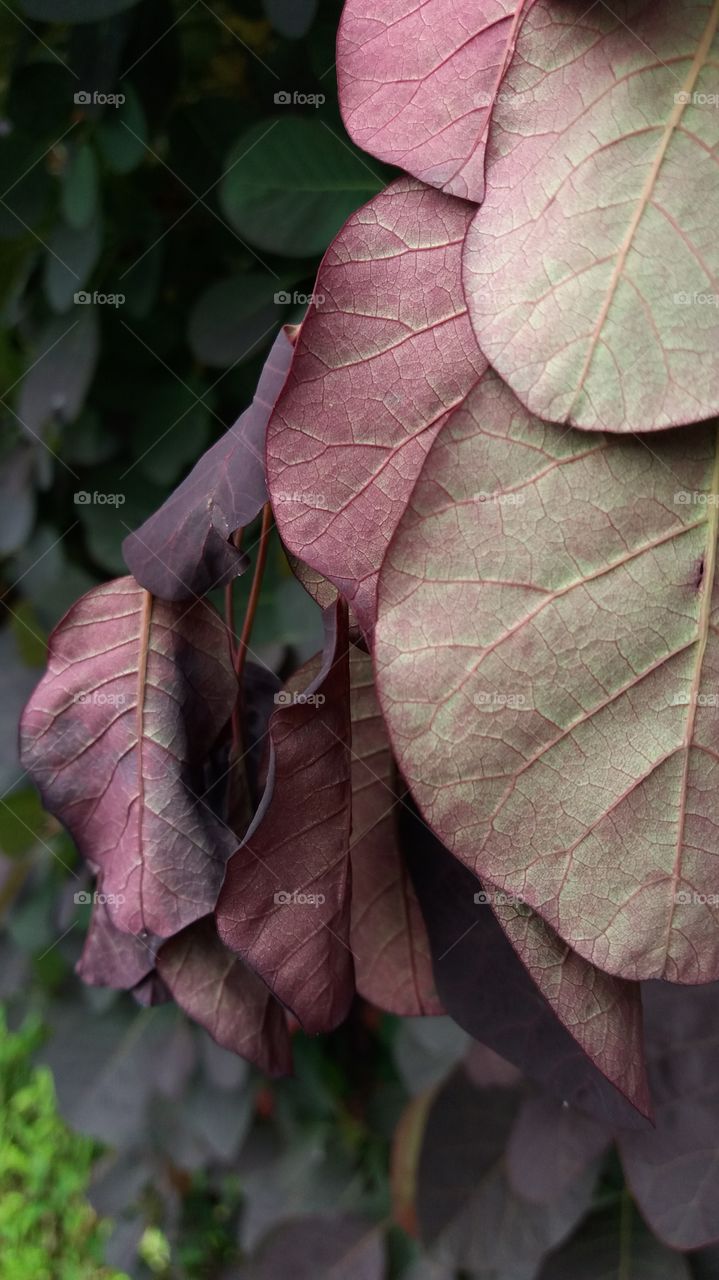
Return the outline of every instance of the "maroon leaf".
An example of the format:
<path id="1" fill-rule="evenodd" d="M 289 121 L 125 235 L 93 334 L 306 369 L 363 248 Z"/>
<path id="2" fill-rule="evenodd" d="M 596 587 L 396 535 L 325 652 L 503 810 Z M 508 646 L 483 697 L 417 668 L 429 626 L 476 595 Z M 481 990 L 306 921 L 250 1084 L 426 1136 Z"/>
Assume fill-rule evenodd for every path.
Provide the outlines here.
<path id="1" fill-rule="evenodd" d="M 212 918 L 207 918 L 194 924 L 163 945 L 158 953 L 157 970 L 179 1006 L 195 1021 L 205 1028 L 217 1043 L 241 1056 L 272 1076 L 288 1074 L 291 1069 L 291 1049 L 285 1013 L 261 980 L 220 942 Z"/>
<path id="2" fill-rule="evenodd" d="M 103 902 L 95 902 L 82 954 L 76 966 L 76 971 L 85 984 L 129 991 L 154 971 L 157 939 L 136 937 L 115 927 Z"/>
<path id="3" fill-rule="evenodd" d="M 717 810 L 717 751 L 719 666 L 717 546 L 719 454 L 715 427 L 661 433 L 648 448 L 643 440 L 566 431 L 533 418 L 491 370 L 437 438 L 381 570 L 375 649 L 378 693 L 398 763 L 426 820 L 446 845 L 481 877 L 522 899 L 590 963 L 621 977 L 701 983 L 719 977 L 719 816 Z"/>
<path id="4" fill-rule="evenodd" d="M 514 57 L 492 119 L 486 158 L 486 194 L 466 241 L 465 283 L 470 311 L 480 345 L 490 362 L 532 412 L 551 421 L 598 431 L 652 431 L 715 417 L 719 410 L 717 285 L 719 248 L 714 231 L 718 218 L 716 64 L 719 53 L 719 10 L 714 0 L 676 0 L 671 4 L 626 0 L 577 8 L 563 0 L 536 0 L 521 28 Z"/>
<path id="5" fill-rule="evenodd" d="M 470 1035 L 488 1045 L 557 1097 L 586 1112 L 610 1127 L 645 1125 L 651 1104 L 644 1070 L 639 986 L 607 977 L 569 951 L 540 919 L 521 907 L 498 905 L 501 926 L 478 880 L 438 843 L 424 823 L 410 819 L 404 846 L 431 942 L 437 991 L 447 1011 Z"/>
<path id="6" fill-rule="evenodd" d="M 526 1199 L 511 1186 L 505 1168 L 505 1152 L 517 1108 L 518 1096 L 508 1089 L 475 1089 L 462 1073 L 457 1073 L 445 1085 L 429 1111 L 419 1165 L 417 1206 L 423 1237 L 433 1245 L 433 1257 L 487 1280 L 532 1280 L 543 1257 L 573 1230 L 590 1205 L 597 1172 L 594 1167 L 583 1170 L 561 1194 L 540 1205 Z"/>
<path id="7" fill-rule="evenodd" d="M 324 613 L 327 636 L 322 668 L 302 693 L 287 690 L 278 696 L 278 705 L 270 720 L 271 757 L 263 799 L 243 843 L 230 862 L 217 909 L 218 932 L 225 945 L 242 956 L 310 1033 L 329 1030 L 343 1020 L 353 996 L 354 984 L 349 938 L 350 739 L 347 610 L 340 602 Z"/>
<path id="8" fill-rule="evenodd" d="M 611 1134 L 605 1125 L 601 1125 L 569 1105 L 540 1094 L 532 1093 L 524 1097 L 507 1145 L 507 1171 L 511 1183 L 516 1192 L 533 1203 L 546 1203 L 561 1196 L 569 1185 L 604 1154 L 611 1144 Z"/>
<path id="9" fill-rule="evenodd" d="M 226 434 L 204 454 L 192 471 L 153 516 L 126 538 L 122 548 L 126 562 L 138 582 L 163 600 L 185 601 L 231 581 L 247 567 L 246 558 L 230 542 L 231 534 L 255 520 L 267 500 L 264 465 L 264 445 L 268 419 L 286 377 L 293 351 L 292 338 L 284 328 L 279 334 L 266 363 L 253 402 Z"/>
<path id="10" fill-rule="evenodd" d="M 358 992 L 366 999 L 389 1012 L 404 1016 L 443 1013 L 433 979 L 429 942 L 417 899 L 397 839 L 397 807 L 401 802 L 396 789 L 395 772 L 387 736 L 375 694 L 371 658 L 354 648 L 350 656 L 352 723 L 352 885 L 351 938 Z"/>
<path id="11" fill-rule="evenodd" d="M 84 857 L 100 869 L 109 915 L 114 925 L 134 934 L 151 933 L 166 938 L 214 909 L 227 861 L 237 842 L 203 797 L 202 770 L 206 758 L 227 722 L 236 692 L 226 629 L 215 611 L 202 601 L 188 608 L 155 600 L 128 577 L 92 589 L 70 610 L 51 637 L 48 670 L 24 712 L 21 727 L 22 756 L 49 809 L 68 827 Z"/>
<path id="12" fill-rule="evenodd" d="M 355 1218 L 312 1216 L 282 1224 L 264 1241 L 245 1272 L 247 1280 L 286 1280 L 289 1275 L 296 1280 L 383 1280 L 386 1273 L 384 1244 L 379 1229 L 371 1224 Z"/>
<path id="13" fill-rule="evenodd" d="M 316 296 L 299 335 L 293 366 L 268 428 L 267 459 L 269 488 L 279 532 L 290 551 L 334 583 L 349 600 L 363 629 L 370 632 L 374 620 L 377 571 L 433 438 L 450 410 L 462 401 L 487 366 L 472 335 L 461 285 L 460 252 L 473 207 L 402 178 L 351 217 L 325 256 L 316 285 Z"/>
<path id="14" fill-rule="evenodd" d="M 338 38 L 337 65 L 341 107 L 345 126 L 355 142 L 371 154 L 450 194 L 479 202 L 484 196 L 484 156 L 490 117 L 515 43 L 520 20 L 530 0 L 424 0 L 346 0 Z"/>
<path id="15" fill-rule="evenodd" d="M 695 1249 L 719 1241 L 719 1166 L 716 1137 L 719 1127 L 719 983 L 689 989 L 655 982 L 644 985 L 647 1047 L 651 1087 L 656 1109 L 656 1131 L 620 1135 L 620 1150 L 627 1179 L 642 1212 L 655 1233 L 672 1248 Z"/>

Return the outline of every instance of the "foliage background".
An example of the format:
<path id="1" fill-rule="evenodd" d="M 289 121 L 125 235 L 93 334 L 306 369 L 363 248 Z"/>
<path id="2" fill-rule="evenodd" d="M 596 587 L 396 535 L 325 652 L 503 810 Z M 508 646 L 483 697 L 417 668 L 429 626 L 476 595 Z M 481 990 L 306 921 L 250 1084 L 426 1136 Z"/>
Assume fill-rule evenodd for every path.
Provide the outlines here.
<path id="1" fill-rule="evenodd" d="M 380 1241 L 371 1228 L 389 1215 L 389 1139 L 409 1096 L 464 1050 L 464 1036 L 447 1020 L 420 1028 L 358 1005 L 346 1027 L 322 1043 L 295 1036 L 297 1077 L 271 1085 L 187 1024 L 174 1008 L 138 1009 L 127 996 L 84 989 L 74 975 L 89 909 L 74 900 L 88 885 L 71 843 L 23 780 L 16 754 L 17 715 L 43 668 L 47 634 L 77 596 L 99 581 L 125 572 L 120 547 L 126 532 L 146 517 L 249 402 L 263 359 L 280 324 L 301 318 L 320 255 L 348 214 L 383 186 L 389 176 L 352 147 L 340 123 L 333 52 L 341 0 L 178 0 L 13 0 L 0 6 L 0 697 L 0 993 L 13 1028 L 32 1010 L 47 1030 L 41 1057 L 52 1067 L 60 1112 L 74 1131 L 96 1140 L 90 1196 L 98 1212 L 113 1221 L 106 1262 L 132 1276 L 210 1277 L 254 1274 L 254 1256 L 271 1227 L 306 1218 L 304 1237 L 286 1237 L 296 1274 L 318 1274 L 312 1255 L 321 1245 L 336 1261 L 348 1248 L 373 1251 L 372 1274 L 407 1275 L 417 1248 L 397 1227 Z M 269 664 L 288 668 L 320 647 L 318 614 L 274 546 L 252 646 Z M 59 1231 L 56 1201 L 22 1180 L 6 1129 L 0 1205 L 20 1186 L 44 1213 L 47 1275 L 59 1280 L 98 1276 L 96 1255 Z M 42 1085 L 44 1127 L 33 1139 L 57 1183 L 81 1194 L 91 1158 L 71 1178 L 72 1142 L 52 1120 L 53 1098 Z M 19 1245 L 3 1250 L 2 1280 L 20 1280 L 23 1264 Z M 19 1052 L 2 1032 L 8 1062 Z M 263 1274 L 284 1275 L 285 1257 Z M 124 104 L 92 99 L 124 94 Z M 313 1220 L 330 1212 L 334 1226 Z"/>

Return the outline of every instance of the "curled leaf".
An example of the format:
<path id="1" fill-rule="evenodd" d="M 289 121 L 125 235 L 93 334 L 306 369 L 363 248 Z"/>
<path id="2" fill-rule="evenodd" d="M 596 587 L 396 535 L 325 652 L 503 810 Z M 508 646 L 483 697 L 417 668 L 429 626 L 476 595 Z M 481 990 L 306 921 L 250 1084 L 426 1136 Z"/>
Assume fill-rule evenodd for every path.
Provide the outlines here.
<path id="1" fill-rule="evenodd" d="M 227 722 L 237 692 L 226 630 L 216 611 L 202 601 L 188 608 L 155 600 L 128 577 L 92 589 L 70 610 L 51 636 L 48 669 L 26 708 L 21 723 L 22 759 L 40 790 L 44 803 L 68 828 L 85 858 L 100 870 L 109 918 L 116 927 L 137 934 L 171 935 L 214 909 L 226 861 L 237 845 L 232 833 L 214 814 L 204 796 L 203 764 Z"/>

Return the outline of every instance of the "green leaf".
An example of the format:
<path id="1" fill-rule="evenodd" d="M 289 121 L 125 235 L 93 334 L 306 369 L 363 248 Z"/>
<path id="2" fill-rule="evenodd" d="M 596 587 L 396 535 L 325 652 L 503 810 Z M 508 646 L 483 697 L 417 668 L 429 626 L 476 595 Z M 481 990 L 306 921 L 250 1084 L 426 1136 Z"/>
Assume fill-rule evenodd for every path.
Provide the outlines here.
<path id="1" fill-rule="evenodd" d="M 159 384 L 148 394 L 136 419 L 132 436 L 133 454 L 142 473 L 158 485 L 170 486 L 177 481 L 185 468 L 201 454 L 207 445 L 210 429 L 210 410 L 207 404 L 197 399 L 202 388 L 193 389 L 174 380 L 168 380 Z"/>
<path id="2" fill-rule="evenodd" d="M 275 299 L 275 294 L 282 291 L 285 280 L 278 281 L 267 273 L 257 272 L 236 276 L 212 285 L 198 300 L 190 316 L 188 337 L 191 349 L 198 360 L 213 367 L 224 368 L 248 358 L 257 351 L 261 343 L 268 344 L 276 326 L 286 318 Z"/>
<path id="3" fill-rule="evenodd" d="M 377 166 L 369 163 L 321 117 L 306 118 L 288 114 L 256 124 L 238 140 L 227 161 L 227 172 L 220 188 L 220 205 L 237 233 L 261 250 L 288 256 L 305 256 L 323 252 L 350 214 L 386 185 Z"/>
<path id="4" fill-rule="evenodd" d="M 72 150 L 63 176 L 61 198 L 62 211 L 67 224 L 76 231 L 82 230 L 91 222 L 96 212 L 98 200 L 98 175 L 96 159 L 93 148 L 85 143 Z"/>
<path id="5" fill-rule="evenodd" d="M 102 249 L 102 227 L 100 221 L 95 221 L 88 227 L 80 230 L 61 224 L 56 227 L 50 240 L 44 267 L 44 286 L 47 299 L 54 311 L 62 313 L 68 311 L 73 305 L 76 293 L 80 293 L 92 274 Z"/>
<path id="6" fill-rule="evenodd" d="M 144 111 L 138 95 L 130 84 L 122 82 L 119 91 L 125 95 L 125 102 L 112 111 L 107 112 L 98 126 L 97 137 L 99 148 L 108 167 L 112 172 L 122 175 L 127 174 L 141 163 L 146 153 L 147 125 Z"/>

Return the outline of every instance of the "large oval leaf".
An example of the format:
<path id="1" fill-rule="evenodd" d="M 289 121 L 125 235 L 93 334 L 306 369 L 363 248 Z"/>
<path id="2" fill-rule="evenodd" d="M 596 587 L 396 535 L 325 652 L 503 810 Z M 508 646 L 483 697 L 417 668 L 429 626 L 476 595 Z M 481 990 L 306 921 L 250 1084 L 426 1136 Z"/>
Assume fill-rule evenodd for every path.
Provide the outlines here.
<path id="1" fill-rule="evenodd" d="M 716 153 L 719 142 L 719 113 L 716 109 L 719 7 L 715 0 L 647 4 L 642 0 L 593 5 L 580 15 L 563 0 L 537 0 L 521 29 L 514 58 L 493 117 L 487 154 L 487 192 L 467 241 L 465 282 L 475 330 L 486 356 L 532 411 L 547 419 L 593 430 L 648 431 L 707 419 L 719 410 L 716 363 L 719 346 L 719 244 L 715 232 L 719 211 Z"/>
<path id="2" fill-rule="evenodd" d="M 374 620 L 377 571 L 431 442 L 449 411 L 459 404 L 487 367 L 471 332 L 461 286 L 460 253 L 473 208 L 407 179 L 399 180 L 350 219 L 329 250 L 319 271 L 314 302 L 298 336 L 293 366 L 268 428 L 267 453 L 268 483 L 280 534 L 291 551 L 338 586 L 350 601 L 364 630 L 371 630 Z"/>
<path id="3" fill-rule="evenodd" d="M 453 195 L 481 202 L 484 192 L 484 157 L 489 121 L 514 44 L 521 17 L 531 0 L 424 0 L 347 0 L 338 36 L 337 65 L 340 100 L 344 122 L 351 137 L 364 150 Z"/>
<path id="4" fill-rule="evenodd" d="M 532 418 L 492 372 L 438 437 L 382 570 L 376 652 L 379 693 L 399 763 L 424 815 L 446 845 L 479 875 L 521 897 L 582 955 L 601 968 L 629 978 L 663 977 L 682 982 L 707 982 L 719 974 L 719 833 L 717 751 L 719 664 L 716 570 L 719 459 L 714 429 L 667 433 L 648 446 L 640 440 L 565 432 Z"/>
<path id="5" fill-rule="evenodd" d="M 205 760 L 228 719 L 237 692 L 225 626 L 211 606 L 202 602 L 188 608 L 156 601 L 129 577 L 92 589 L 69 612 L 51 636 L 48 669 L 24 712 L 21 725 L 22 761 L 39 788 L 46 808 L 66 824 L 83 855 L 101 870 L 109 917 L 114 925 L 131 933 L 153 933 L 165 938 L 213 910 L 221 886 L 226 861 L 237 846 L 231 831 L 215 817 L 204 797 L 202 772 Z"/>

